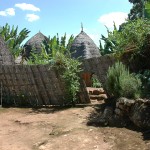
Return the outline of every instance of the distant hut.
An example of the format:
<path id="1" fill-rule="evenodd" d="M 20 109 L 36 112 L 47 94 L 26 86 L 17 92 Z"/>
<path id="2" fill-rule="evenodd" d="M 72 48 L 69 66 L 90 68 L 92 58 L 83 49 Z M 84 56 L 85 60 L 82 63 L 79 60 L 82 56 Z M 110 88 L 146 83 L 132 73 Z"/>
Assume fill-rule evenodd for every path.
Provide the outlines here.
<path id="1" fill-rule="evenodd" d="M 11 65 L 15 63 L 14 59 L 7 46 L 5 42 L 1 36 L 0 37 L 0 64 L 3 65 Z"/>
<path id="2" fill-rule="evenodd" d="M 95 57 L 100 57 L 100 53 L 98 48 L 92 39 L 82 30 L 75 38 L 74 42 L 72 44 L 71 49 L 72 57 L 75 58 L 79 58 L 79 56 L 81 60 L 87 59 Z"/>
<path id="3" fill-rule="evenodd" d="M 46 40 L 47 42 L 48 38 L 46 36 L 39 31 L 37 34 L 36 34 L 26 42 L 24 46 L 25 50 L 25 53 L 23 55 L 28 58 L 30 55 L 31 50 L 33 49 L 36 53 L 40 53 L 41 51 L 41 46 L 42 42 Z"/>
<path id="4" fill-rule="evenodd" d="M 72 58 L 78 58 L 84 62 L 85 59 L 95 58 L 96 57 L 100 57 L 101 55 L 98 48 L 94 42 L 83 30 L 83 27 L 82 30 L 75 38 L 75 39 L 72 44 L 71 48 L 70 52 L 71 51 Z M 92 82 L 91 80 L 92 76 L 92 73 L 90 72 L 84 72 L 82 75 L 83 78 L 87 86 L 91 86 Z"/>

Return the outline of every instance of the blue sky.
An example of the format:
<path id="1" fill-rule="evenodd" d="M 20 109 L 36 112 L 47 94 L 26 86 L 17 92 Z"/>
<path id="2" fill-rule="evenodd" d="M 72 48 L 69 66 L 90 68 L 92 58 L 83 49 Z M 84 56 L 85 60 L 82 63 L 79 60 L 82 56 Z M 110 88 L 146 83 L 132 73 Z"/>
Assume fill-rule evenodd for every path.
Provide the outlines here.
<path id="1" fill-rule="evenodd" d="M 132 6 L 127 0 L 0 0 L 0 27 L 7 23 L 12 26 L 13 25 L 18 26 L 20 30 L 26 28 L 31 31 L 28 39 L 35 34 L 40 31 L 47 36 L 51 36 L 52 37 L 58 33 L 61 37 L 65 32 L 69 38 L 70 34 L 76 35 L 80 32 L 81 28 L 81 21 L 84 27 L 84 31 L 93 39 L 95 43 L 99 46 L 99 41 L 101 34 L 107 35 L 106 29 L 104 25 L 105 25 L 112 30 L 113 21 L 115 21 L 117 26 L 123 22 L 127 16 Z"/>

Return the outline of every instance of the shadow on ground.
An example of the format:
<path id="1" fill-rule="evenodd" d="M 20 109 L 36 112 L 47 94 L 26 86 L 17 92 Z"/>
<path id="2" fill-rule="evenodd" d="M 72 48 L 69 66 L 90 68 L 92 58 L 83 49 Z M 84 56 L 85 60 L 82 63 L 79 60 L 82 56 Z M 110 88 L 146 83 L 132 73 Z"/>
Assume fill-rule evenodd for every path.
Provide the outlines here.
<path id="1" fill-rule="evenodd" d="M 102 104 L 98 104 L 94 106 L 94 111 L 88 116 L 87 120 L 87 124 L 88 126 L 101 127 L 108 127 L 108 126 L 110 127 L 125 128 L 129 130 L 132 130 L 133 131 L 142 133 L 143 140 L 150 140 L 150 130 L 144 129 L 142 129 L 136 126 L 130 121 L 128 117 L 123 118 L 119 119 L 119 118 L 115 120 L 111 123 L 105 123 L 107 124 L 100 122 L 102 121 L 102 117 L 104 110 L 106 106 L 106 104 L 104 103 Z"/>
<path id="2" fill-rule="evenodd" d="M 73 108 L 83 108 L 89 106 L 94 106 L 91 104 L 78 104 L 73 107 L 72 105 L 60 106 L 50 106 L 36 107 L 31 109 L 33 110 L 28 113 L 46 113 L 44 114 L 55 113 L 56 112 L 65 110 Z"/>

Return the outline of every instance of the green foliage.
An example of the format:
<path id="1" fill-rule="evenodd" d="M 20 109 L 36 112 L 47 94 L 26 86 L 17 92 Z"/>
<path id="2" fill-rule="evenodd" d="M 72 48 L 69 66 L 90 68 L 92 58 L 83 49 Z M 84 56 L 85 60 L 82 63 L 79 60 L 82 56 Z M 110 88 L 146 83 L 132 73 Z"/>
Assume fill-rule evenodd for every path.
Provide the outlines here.
<path id="1" fill-rule="evenodd" d="M 27 63 L 31 65 L 34 64 L 46 64 L 50 63 L 50 58 L 49 53 L 48 55 L 44 48 L 41 49 L 41 53 L 35 53 L 34 48 L 33 48 L 29 58 L 27 62 Z"/>
<path id="2" fill-rule="evenodd" d="M 145 5 L 144 10 L 144 17 L 148 19 L 150 19 L 150 0 L 148 0 L 146 1 L 144 7 Z"/>
<path id="3" fill-rule="evenodd" d="M 63 71 L 62 78 L 64 79 L 65 83 L 66 87 L 65 85 L 66 95 L 66 102 L 64 103 L 69 104 L 71 103 L 74 106 L 77 102 L 77 93 L 79 92 L 80 86 L 80 77 L 81 67 L 80 69 L 81 63 L 76 59 L 74 59 L 68 58 L 64 56 L 63 61 L 63 66 L 64 70 Z"/>
<path id="4" fill-rule="evenodd" d="M 18 34 L 18 26 L 15 28 L 13 25 L 11 29 L 10 25 L 6 24 L 5 26 L 1 27 L 0 28 L 0 34 L 3 38 L 7 44 L 13 56 L 15 57 L 19 56 L 20 52 L 24 49 L 23 48 L 21 45 L 23 41 L 27 38 L 30 31 L 29 32 L 26 28 L 22 29 Z"/>
<path id="5" fill-rule="evenodd" d="M 118 62 L 113 65 L 113 66 L 109 68 L 107 75 L 107 79 L 105 87 L 108 93 L 112 96 L 116 98 L 123 97 L 131 98 L 135 98 L 139 97 L 140 93 L 141 82 L 139 78 L 133 74 L 130 74 L 128 69 L 122 63 Z"/>
<path id="6" fill-rule="evenodd" d="M 143 17 L 143 15 L 144 11 L 143 13 L 144 7 L 144 2 L 147 0 L 129 0 L 129 2 L 133 4 L 132 8 L 131 9 L 129 15 L 128 13 L 128 18 L 131 20 L 138 19 Z"/>
<path id="7" fill-rule="evenodd" d="M 108 37 L 106 37 L 103 35 L 101 35 L 100 46 L 100 51 L 101 55 L 109 54 L 117 52 L 116 51 L 116 46 L 121 42 L 119 37 L 119 35 L 120 37 L 119 32 L 116 27 L 115 22 L 114 25 L 114 29 L 112 33 L 106 26 L 107 30 Z M 102 46 L 101 41 L 101 40 L 104 41 L 104 46 Z"/>
<path id="8" fill-rule="evenodd" d="M 117 30 L 117 29 L 114 24 L 114 29 L 112 32 L 107 29 L 108 33 L 108 37 L 107 38 L 102 35 L 102 38 L 101 38 L 104 42 L 104 46 L 102 54 L 105 55 L 103 54 L 115 53 L 116 55 L 120 55 L 124 53 L 124 51 L 129 50 L 127 49 L 131 50 L 131 48 L 134 52 L 134 54 L 138 54 L 141 52 L 146 40 L 147 36 L 150 32 L 150 20 L 138 19 L 133 21 L 129 20 L 121 26 L 120 30 Z"/>
<path id="9" fill-rule="evenodd" d="M 80 77 L 81 67 L 80 69 L 81 63 L 76 59 L 72 59 L 69 51 L 74 38 L 73 35 L 69 38 L 68 43 L 66 43 L 66 34 L 59 39 L 58 33 L 57 36 L 52 37 L 54 38 L 49 38 L 48 43 L 46 40 L 41 46 L 42 50 L 41 53 L 37 54 L 35 50 L 33 49 L 30 57 L 28 61 L 29 64 L 49 64 L 57 68 L 57 69 L 61 75 L 65 83 L 65 95 L 66 95 L 64 104 L 68 104 L 75 105 L 77 102 L 77 94 L 80 88 L 80 84 L 79 79 L 80 81 Z"/>
<path id="10" fill-rule="evenodd" d="M 49 55 L 50 53 L 50 57 L 54 58 L 56 56 L 57 52 L 64 54 L 67 54 L 70 50 L 71 45 L 74 39 L 74 37 L 75 36 L 71 35 L 67 43 L 66 38 L 66 34 L 60 38 L 59 37 L 58 33 L 57 36 L 52 37 L 54 38 L 49 38 L 49 39 L 48 41 L 44 41 L 42 45 L 42 46 Z"/>
<path id="11" fill-rule="evenodd" d="M 40 64 L 40 63 L 44 64 L 49 63 L 56 62 L 56 58 L 57 60 L 59 56 L 59 60 L 61 56 L 60 54 L 66 55 L 66 57 L 69 57 L 70 55 L 70 48 L 72 43 L 74 39 L 74 37 L 75 36 L 71 35 L 67 43 L 66 38 L 66 34 L 60 38 L 59 37 L 57 33 L 57 36 L 55 36 L 52 38 L 49 37 L 48 41 L 43 41 L 43 43 L 41 45 L 41 53 L 37 54 L 36 51 L 37 50 L 33 48 L 28 61 L 31 64 Z"/>
<path id="12" fill-rule="evenodd" d="M 135 20 L 141 18 L 145 18 L 150 19 L 150 0 L 129 0 L 129 2 L 133 4 L 133 7 L 131 9 L 129 15 L 128 13 L 128 18 L 131 20 Z"/>
<path id="13" fill-rule="evenodd" d="M 140 72 L 139 75 L 140 78 L 142 82 L 142 97 L 146 98 L 150 98 L 150 70 L 145 70 L 144 72 Z"/>
<path id="14" fill-rule="evenodd" d="M 98 88 L 102 87 L 102 85 L 98 79 L 97 80 L 97 76 L 93 75 L 91 81 L 92 79 L 92 87 Z"/>

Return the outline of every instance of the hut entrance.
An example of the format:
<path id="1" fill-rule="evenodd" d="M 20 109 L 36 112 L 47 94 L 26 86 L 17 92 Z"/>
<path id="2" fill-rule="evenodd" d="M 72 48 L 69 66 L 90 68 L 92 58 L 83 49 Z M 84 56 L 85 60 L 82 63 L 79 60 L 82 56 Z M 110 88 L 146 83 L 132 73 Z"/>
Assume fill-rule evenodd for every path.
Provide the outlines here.
<path id="1" fill-rule="evenodd" d="M 82 78 L 84 81 L 86 85 L 86 87 L 91 87 L 100 88 L 102 86 L 100 82 L 97 77 L 97 75 L 94 75 L 96 74 L 85 72 L 87 73 L 83 73 L 82 76 Z"/>
<path id="2" fill-rule="evenodd" d="M 103 103 L 102 99 L 103 100 L 107 98 L 107 96 L 105 92 L 102 87 L 102 85 L 98 79 L 97 75 L 96 75 L 92 73 L 83 73 L 82 75 L 82 79 L 83 79 L 86 86 L 87 91 L 90 99 L 91 103 L 98 103 L 96 102 L 100 103 L 97 101 L 102 101 Z"/>
<path id="3" fill-rule="evenodd" d="M 83 73 L 82 75 L 82 79 L 83 79 L 86 85 L 86 87 L 91 87 L 92 86 L 92 82 L 91 77 L 92 77 L 92 73 Z"/>

